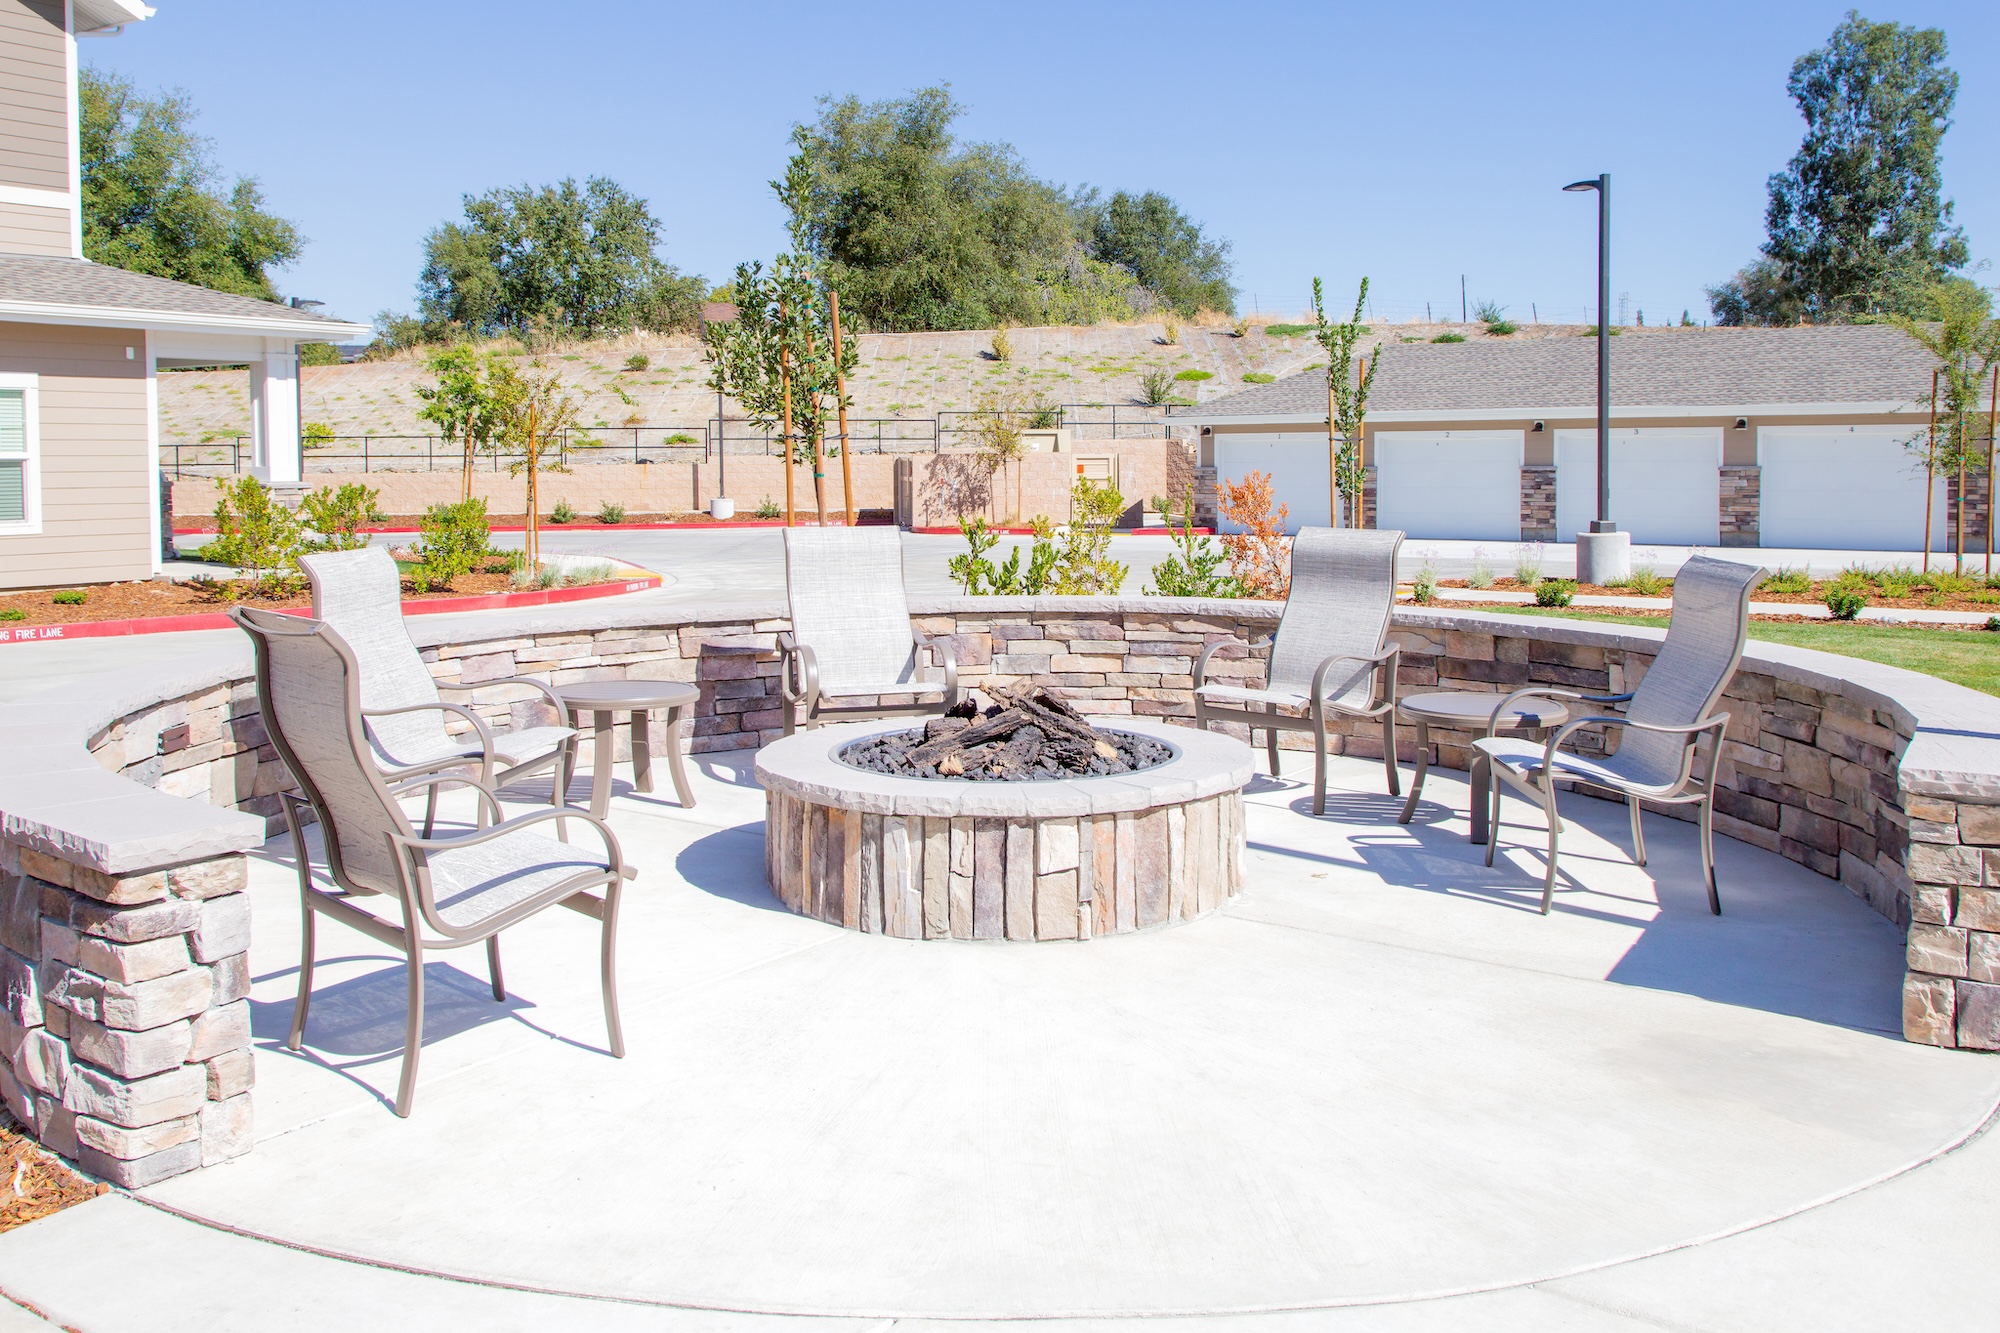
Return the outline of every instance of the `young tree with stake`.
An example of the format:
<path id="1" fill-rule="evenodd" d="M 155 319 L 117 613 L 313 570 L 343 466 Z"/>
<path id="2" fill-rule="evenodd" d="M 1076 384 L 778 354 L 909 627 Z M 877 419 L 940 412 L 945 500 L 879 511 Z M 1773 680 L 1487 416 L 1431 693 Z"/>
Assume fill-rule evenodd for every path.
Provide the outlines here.
<path id="1" fill-rule="evenodd" d="M 499 441 L 520 450 L 520 458 L 509 466 L 510 475 L 526 477 L 525 498 L 526 522 L 524 538 L 525 557 L 530 571 L 539 568 L 539 475 L 545 472 L 567 473 L 569 469 L 566 459 L 566 433 L 576 420 L 578 407 L 554 371 L 543 372 L 541 361 L 530 362 L 530 373 L 524 376 L 505 363 L 496 364 L 492 384 L 500 422 Z"/>
<path id="2" fill-rule="evenodd" d="M 1362 319 L 1369 283 L 1366 277 L 1361 280 L 1353 315 L 1344 325 L 1328 322 L 1325 312 L 1320 278 L 1313 279 L 1315 338 L 1327 354 L 1328 430 L 1330 521 L 1334 527 L 1341 526 L 1339 500 L 1344 493 L 1349 501 L 1349 527 L 1364 527 L 1362 496 L 1365 479 L 1363 436 L 1367 404 L 1381 356 L 1365 359 L 1357 373 L 1354 354 L 1363 332 Z"/>

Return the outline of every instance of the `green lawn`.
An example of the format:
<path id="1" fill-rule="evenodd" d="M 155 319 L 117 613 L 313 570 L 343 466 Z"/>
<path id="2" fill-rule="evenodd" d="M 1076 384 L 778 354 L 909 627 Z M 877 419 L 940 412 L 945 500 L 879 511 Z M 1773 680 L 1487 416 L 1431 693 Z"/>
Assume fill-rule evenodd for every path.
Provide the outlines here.
<path id="1" fill-rule="evenodd" d="M 1934 629 L 1866 623 L 1752 622 L 1749 638 L 1845 655 L 1927 673 L 1991 694 L 2000 695 L 2000 635 L 1977 630 Z M 1570 608 L 1482 606 L 1479 610 L 1664 628 L 1667 619 Z"/>

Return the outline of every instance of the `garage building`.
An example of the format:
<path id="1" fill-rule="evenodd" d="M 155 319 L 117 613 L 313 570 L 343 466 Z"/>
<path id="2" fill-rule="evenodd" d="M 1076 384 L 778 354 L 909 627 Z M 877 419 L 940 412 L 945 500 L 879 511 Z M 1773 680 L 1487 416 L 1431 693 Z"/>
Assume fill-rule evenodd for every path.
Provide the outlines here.
<path id="1" fill-rule="evenodd" d="M 1628 329 L 1612 341 L 1611 515 L 1638 543 L 1911 551 L 1922 545 L 1927 485 L 1921 455 L 1928 421 L 1931 361 L 1921 348 L 1891 326 L 1861 325 L 1770 329 Z M 1364 434 L 1365 522 L 1430 539 L 1571 541 L 1596 514 L 1595 340 L 1551 337 L 1479 340 L 1445 345 L 1385 343 Z M 1200 425 L 1203 496 L 1212 515 L 1214 481 L 1267 471 L 1294 527 L 1329 522 L 1325 372 L 1313 371 L 1211 400 L 1175 419 Z M 1945 543 L 1956 480 L 1938 476 L 1931 485 L 1932 544 Z M 1984 547 L 1987 486 L 1983 473 L 1968 483 L 1967 543 Z"/>

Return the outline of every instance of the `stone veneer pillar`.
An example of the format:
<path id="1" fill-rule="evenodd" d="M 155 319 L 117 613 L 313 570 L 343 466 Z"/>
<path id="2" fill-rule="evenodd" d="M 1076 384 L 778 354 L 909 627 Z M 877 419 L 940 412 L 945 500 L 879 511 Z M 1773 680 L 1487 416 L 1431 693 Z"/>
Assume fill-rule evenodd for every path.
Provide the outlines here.
<path id="1" fill-rule="evenodd" d="M 1521 468 L 1520 495 L 1520 532 L 1522 541 L 1554 541 L 1556 537 L 1556 468 L 1552 465 L 1526 465 Z"/>
<path id="2" fill-rule="evenodd" d="M 238 853 L 116 876 L 0 839 L 0 1101 L 46 1148 L 74 1159 L 88 1172 L 124 1187 L 138 1187 L 243 1153 L 251 1147 L 250 907 L 245 856 Z"/>
<path id="3" fill-rule="evenodd" d="M 2000 1050 L 2000 806 L 1903 794 L 1902 807 L 1907 819 L 1906 869 L 1912 883 L 1904 1003 L 1904 1032 L 1910 1040 L 1948 1047 Z"/>
<path id="4" fill-rule="evenodd" d="M 1719 540 L 1722 547 L 1756 547 L 1760 545 L 1761 507 L 1761 471 L 1758 465 L 1722 465 L 1719 477 Z"/>

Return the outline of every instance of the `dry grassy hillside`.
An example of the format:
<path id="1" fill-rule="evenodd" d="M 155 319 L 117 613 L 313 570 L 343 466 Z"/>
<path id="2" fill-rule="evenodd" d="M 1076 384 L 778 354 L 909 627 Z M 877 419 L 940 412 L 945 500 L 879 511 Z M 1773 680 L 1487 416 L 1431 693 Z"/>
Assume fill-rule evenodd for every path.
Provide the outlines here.
<path id="1" fill-rule="evenodd" d="M 1228 327 L 1180 326 L 1178 344 L 1166 345 L 1161 324 L 1008 329 L 1009 361 L 992 360 L 993 331 L 863 335 L 860 366 L 852 386 L 858 418 L 921 418 L 974 406 L 1003 386 L 1017 385 L 1024 396 L 1052 402 L 1137 404 L 1141 399 L 1140 379 L 1148 370 L 1207 371 L 1210 379 L 1175 383 L 1176 395 L 1199 402 L 1244 387 L 1249 374 L 1283 377 L 1321 361 L 1321 350 L 1308 334 L 1279 335 L 1254 325 L 1240 338 Z M 560 368 L 583 399 L 582 423 L 605 428 L 641 425 L 698 429 L 715 411 L 699 346 L 691 336 L 635 334 L 543 354 L 545 362 Z M 404 354 L 393 360 L 305 369 L 305 420 L 325 423 L 337 435 L 426 434 L 415 386 L 429 382 L 420 355 Z M 167 373 L 160 376 L 160 413 L 164 442 L 189 444 L 248 432 L 247 375 L 242 369 Z M 1450 331 L 1474 340 L 1487 337 L 1479 325 L 1379 324 L 1369 344 L 1388 338 L 1421 342 Z M 1578 326 L 1524 327 L 1513 339 L 1578 335 Z M 637 353 L 649 358 L 645 371 L 626 370 L 626 361 Z"/>

